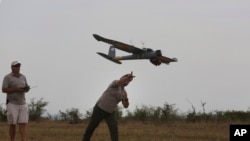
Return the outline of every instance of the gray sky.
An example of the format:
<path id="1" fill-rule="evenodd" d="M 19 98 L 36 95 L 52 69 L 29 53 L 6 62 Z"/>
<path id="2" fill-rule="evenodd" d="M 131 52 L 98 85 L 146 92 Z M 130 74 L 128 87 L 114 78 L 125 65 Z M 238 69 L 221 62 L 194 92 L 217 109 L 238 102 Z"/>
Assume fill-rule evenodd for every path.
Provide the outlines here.
<path id="1" fill-rule="evenodd" d="M 49 103 L 46 109 L 51 115 L 67 109 L 77 108 L 83 113 L 93 107 L 96 101 L 112 80 L 119 78 L 123 74 L 133 71 L 136 77 L 127 88 L 130 101 L 129 111 L 133 111 L 136 106 L 146 105 L 153 106 L 162 106 L 166 103 L 173 104 L 181 111 L 185 113 L 192 110 L 191 102 L 198 112 L 202 110 L 201 101 L 207 103 L 205 107 L 206 111 L 225 110 L 249 110 L 250 104 L 250 91 L 249 87 L 250 81 L 250 7 L 250 1 L 244 0 L 210 0 L 204 1 L 194 0 L 105 0 L 0 0 L 0 75 L 2 79 L 10 70 L 10 63 L 15 59 L 22 63 L 21 72 L 25 74 L 31 86 L 39 86 L 30 91 L 26 96 L 28 103 L 32 97 L 38 99 L 42 98 Z M 134 61 L 123 61 L 123 65 L 118 65 L 98 56 L 96 52 L 108 53 L 109 45 L 102 42 L 97 42 L 91 34 L 98 34 L 104 37 L 141 47 L 148 47 L 154 49 L 161 49 L 164 55 L 178 58 L 179 62 L 168 65 L 154 66 L 146 60 Z M 4 104 L 6 95 L 2 93 L 0 97 L 0 103 Z M 117 51 L 117 55 L 123 55 L 127 53 Z"/>

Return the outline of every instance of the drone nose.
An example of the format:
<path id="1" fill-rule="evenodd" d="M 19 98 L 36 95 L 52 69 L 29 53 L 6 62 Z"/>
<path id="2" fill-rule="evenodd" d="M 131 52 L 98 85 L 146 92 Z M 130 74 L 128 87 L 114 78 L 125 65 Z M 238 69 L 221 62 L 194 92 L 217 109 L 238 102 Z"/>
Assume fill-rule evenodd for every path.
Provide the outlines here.
<path id="1" fill-rule="evenodd" d="M 156 53 L 157 57 L 163 56 L 162 55 L 161 50 L 156 50 Z"/>

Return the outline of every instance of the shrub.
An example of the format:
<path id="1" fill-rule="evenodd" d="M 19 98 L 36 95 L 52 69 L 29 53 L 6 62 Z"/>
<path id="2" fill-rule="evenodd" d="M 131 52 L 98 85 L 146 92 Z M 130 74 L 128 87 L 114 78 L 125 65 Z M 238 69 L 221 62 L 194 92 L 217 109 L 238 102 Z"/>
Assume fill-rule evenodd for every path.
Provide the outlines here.
<path id="1" fill-rule="evenodd" d="M 5 109 L 0 105 L 0 121 L 7 121 L 7 110 Z"/>
<path id="2" fill-rule="evenodd" d="M 71 110 L 67 109 L 66 112 L 59 111 L 60 118 L 63 120 L 68 121 L 69 121 L 70 124 L 77 124 L 82 122 L 82 116 L 83 116 L 79 111 L 78 109 L 74 108 L 70 109 Z"/>
<path id="3" fill-rule="evenodd" d="M 29 109 L 29 116 L 30 120 L 35 121 L 40 121 L 41 117 L 44 113 L 46 110 L 43 108 L 48 105 L 48 102 L 45 101 L 44 102 L 42 97 L 41 99 L 37 101 L 36 102 L 34 98 L 32 98 L 30 104 L 28 105 Z"/>

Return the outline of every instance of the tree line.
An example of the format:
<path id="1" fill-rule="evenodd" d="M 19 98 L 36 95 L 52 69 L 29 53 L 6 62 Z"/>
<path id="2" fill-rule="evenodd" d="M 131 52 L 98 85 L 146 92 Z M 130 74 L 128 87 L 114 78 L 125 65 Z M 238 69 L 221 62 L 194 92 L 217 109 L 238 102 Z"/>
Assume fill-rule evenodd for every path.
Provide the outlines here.
<path id="1" fill-rule="evenodd" d="M 192 104 L 192 111 L 185 114 L 180 114 L 179 109 L 175 107 L 175 104 L 168 104 L 167 102 L 162 106 L 155 107 L 144 105 L 138 106 L 132 111 L 127 110 L 125 114 L 122 110 L 122 107 L 118 107 L 116 113 L 117 119 L 121 121 L 125 121 L 129 120 L 146 122 L 150 121 L 155 122 L 172 122 L 176 121 L 197 122 L 217 122 L 226 121 L 224 122 L 231 121 L 250 121 L 250 111 L 238 111 L 234 110 L 220 111 L 215 111 L 207 113 L 205 112 L 205 108 L 203 103 L 203 111 L 198 113 Z M 29 111 L 29 116 L 30 121 L 36 121 L 38 122 L 45 119 L 56 121 L 66 121 L 72 124 L 76 124 L 81 123 L 85 120 L 89 120 L 92 114 L 92 109 L 86 111 L 84 114 L 80 113 L 79 109 L 75 108 L 68 109 L 64 111 L 60 111 L 54 115 L 48 114 L 44 118 L 44 114 L 46 111 L 45 107 L 50 103 L 42 98 L 38 100 L 35 100 L 34 97 L 28 105 Z M 0 121 L 7 121 L 7 111 L 0 104 Z"/>

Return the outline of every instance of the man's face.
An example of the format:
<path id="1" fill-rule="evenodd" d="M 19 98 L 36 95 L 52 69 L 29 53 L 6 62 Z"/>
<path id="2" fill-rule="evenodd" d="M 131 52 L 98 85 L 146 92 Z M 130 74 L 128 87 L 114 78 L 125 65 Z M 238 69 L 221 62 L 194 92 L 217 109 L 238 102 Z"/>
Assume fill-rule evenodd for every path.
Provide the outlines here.
<path id="1" fill-rule="evenodd" d="M 11 66 L 12 70 L 13 73 L 17 74 L 21 71 L 20 70 L 21 65 L 18 64 L 18 65 Z"/>

